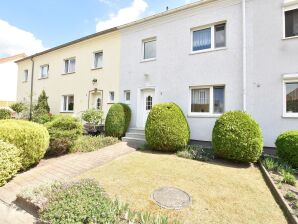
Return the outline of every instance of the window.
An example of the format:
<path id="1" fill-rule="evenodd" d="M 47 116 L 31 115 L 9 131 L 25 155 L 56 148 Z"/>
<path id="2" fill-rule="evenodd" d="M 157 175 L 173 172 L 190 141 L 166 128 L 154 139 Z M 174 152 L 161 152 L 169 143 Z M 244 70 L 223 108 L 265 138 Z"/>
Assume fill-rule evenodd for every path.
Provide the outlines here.
<path id="1" fill-rule="evenodd" d="M 152 109 L 153 104 L 152 101 L 152 97 L 151 96 L 147 96 L 146 99 L 146 109 L 147 111 Z"/>
<path id="2" fill-rule="evenodd" d="M 130 102 L 130 95 L 131 97 L 130 92 L 129 90 L 125 90 L 124 93 L 124 101 L 129 104 Z"/>
<path id="3" fill-rule="evenodd" d="M 65 95 L 63 96 L 62 97 L 62 112 L 73 112 L 74 110 L 74 96 L 72 95 Z"/>
<path id="4" fill-rule="evenodd" d="M 94 68 L 93 66 L 94 69 L 98 68 L 102 68 L 103 66 L 102 67 L 103 61 L 103 52 L 95 52 L 94 55 L 94 65 L 93 63 Z"/>
<path id="5" fill-rule="evenodd" d="M 24 82 L 27 82 L 28 80 L 28 75 L 29 77 L 28 73 L 29 74 L 28 71 L 29 70 L 24 70 Z"/>
<path id="6" fill-rule="evenodd" d="M 94 108 L 98 109 L 101 109 L 101 98 L 98 97 L 96 100 L 96 107 Z"/>
<path id="7" fill-rule="evenodd" d="M 155 59 L 156 57 L 156 39 L 154 38 L 152 39 L 144 40 L 143 43 L 143 58 L 144 60 Z"/>
<path id="8" fill-rule="evenodd" d="M 110 102 L 114 102 L 114 99 L 115 95 L 113 91 L 110 91 L 109 94 L 109 98 Z"/>
<path id="9" fill-rule="evenodd" d="M 285 91 L 284 98 L 284 103 L 285 101 L 284 110 L 284 115 L 289 116 L 298 116 L 298 80 L 289 80 L 284 82 L 284 93 Z"/>
<path id="10" fill-rule="evenodd" d="M 194 52 L 204 50 L 212 49 L 221 48 L 226 46 L 226 25 L 227 24 L 223 23 L 221 24 L 213 25 L 209 27 L 206 27 L 202 29 L 196 29 L 192 31 L 192 51 Z"/>
<path id="11" fill-rule="evenodd" d="M 222 114 L 224 111 L 224 100 L 225 102 L 224 95 L 224 86 L 212 86 L 210 87 L 194 87 L 190 89 L 191 93 L 191 98 L 190 113 L 193 114 Z"/>
<path id="12" fill-rule="evenodd" d="M 42 66 L 41 67 L 41 71 L 40 78 L 47 78 L 48 77 L 49 65 L 44 65 Z"/>
<path id="13" fill-rule="evenodd" d="M 284 12 L 285 14 L 285 37 L 289 37 L 298 36 L 298 9 L 293 9 L 295 10 L 289 10 Z"/>
<path id="14" fill-rule="evenodd" d="M 70 58 L 72 59 L 66 59 L 65 62 L 65 74 L 73 73 L 75 72 L 75 68 L 76 60 L 75 58 Z"/>

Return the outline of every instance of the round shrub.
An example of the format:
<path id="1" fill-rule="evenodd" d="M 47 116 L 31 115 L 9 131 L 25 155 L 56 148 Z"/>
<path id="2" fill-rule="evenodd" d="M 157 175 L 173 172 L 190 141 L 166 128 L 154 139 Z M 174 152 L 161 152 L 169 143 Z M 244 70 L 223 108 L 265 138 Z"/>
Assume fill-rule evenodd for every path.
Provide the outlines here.
<path id="1" fill-rule="evenodd" d="M 5 119 L 10 119 L 11 117 L 11 111 L 7 109 L 0 109 L 0 120 Z"/>
<path id="2" fill-rule="evenodd" d="M 120 138 L 120 137 L 124 136 L 129 126 L 131 118 L 131 111 L 128 105 L 120 103 L 119 103 L 112 105 L 108 112 L 105 123 L 105 134 L 108 136 L 116 137 Z"/>
<path id="3" fill-rule="evenodd" d="M 49 144 L 49 134 L 46 128 L 39 124 L 32 122 L 21 120 L 0 120 L 0 139 L 4 141 L 12 144 L 19 148 L 21 152 L 20 156 L 22 160 L 22 169 L 25 169 L 39 162 L 43 157 Z"/>
<path id="4" fill-rule="evenodd" d="M 4 184 L 18 172 L 21 167 L 21 164 L 20 151 L 18 148 L 11 144 L 4 142 L 0 140 L 0 186 L 4 185 Z"/>
<path id="5" fill-rule="evenodd" d="M 49 132 L 50 136 L 50 146 L 47 152 L 48 157 L 49 156 L 56 156 L 68 153 L 73 146 L 78 137 L 82 135 L 83 131 L 83 127 L 79 119 L 70 116 L 66 116 L 61 115 L 57 116 L 54 116 L 54 117 L 52 121 L 45 124 Z"/>
<path id="6" fill-rule="evenodd" d="M 275 144 L 277 148 L 277 153 L 278 157 L 282 159 L 283 161 L 288 163 L 294 167 L 294 168 L 298 168 L 298 132 L 297 130 L 295 131 L 288 131 L 281 134 L 277 139 L 275 143 Z"/>
<path id="7" fill-rule="evenodd" d="M 185 117 L 182 111 L 179 106 L 174 103 L 164 103 L 155 105 L 150 112 L 146 123 L 145 132 L 146 140 L 149 146 L 155 150 L 166 151 L 176 151 L 187 145 L 190 137 L 190 133 L 189 126 Z"/>
<path id="8" fill-rule="evenodd" d="M 212 143 L 215 153 L 219 156 L 223 158 L 229 159 L 242 162 L 256 162 L 260 157 L 262 153 L 263 149 L 263 141 L 262 132 L 258 124 L 251 116 L 246 113 L 239 111 L 234 111 L 225 113 L 217 120 L 213 129 L 212 138 Z"/>

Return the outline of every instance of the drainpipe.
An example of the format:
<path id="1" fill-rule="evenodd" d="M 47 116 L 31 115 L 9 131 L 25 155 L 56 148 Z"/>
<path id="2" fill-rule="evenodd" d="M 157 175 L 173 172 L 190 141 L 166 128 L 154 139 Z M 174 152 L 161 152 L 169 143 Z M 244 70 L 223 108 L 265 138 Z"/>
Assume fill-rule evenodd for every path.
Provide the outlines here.
<path id="1" fill-rule="evenodd" d="M 243 44 L 243 81 L 243 96 L 243 111 L 246 111 L 247 109 L 246 100 L 247 102 L 247 88 L 246 84 L 247 80 L 247 53 L 246 29 L 246 0 L 242 0 L 242 20 Z"/>
<path id="2" fill-rule="evenodd" d="M 29 115 L 29 119 L 31 122 L 32 118 L 33 104 L 33 89 L 34 73 L 34 61 L 32 56 L 31 58 L 32 65 L 31 78 L 30 96 L 30 100 Z"/>

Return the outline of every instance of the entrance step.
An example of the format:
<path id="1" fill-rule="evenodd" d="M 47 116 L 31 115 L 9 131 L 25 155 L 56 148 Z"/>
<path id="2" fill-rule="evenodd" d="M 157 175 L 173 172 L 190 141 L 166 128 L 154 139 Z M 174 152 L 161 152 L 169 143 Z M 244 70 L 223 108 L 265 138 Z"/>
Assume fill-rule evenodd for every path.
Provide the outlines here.
<path id="1" fill-rule="evenodd" d="M 131 128 L 127 131 L 126 135 L 122 139 L 123 142 L 131 143 L 133 145 L 137 147 L 143 146 L 146 142 L 145 137 L 145 133 L 144 129 L 136 128 Z"/>

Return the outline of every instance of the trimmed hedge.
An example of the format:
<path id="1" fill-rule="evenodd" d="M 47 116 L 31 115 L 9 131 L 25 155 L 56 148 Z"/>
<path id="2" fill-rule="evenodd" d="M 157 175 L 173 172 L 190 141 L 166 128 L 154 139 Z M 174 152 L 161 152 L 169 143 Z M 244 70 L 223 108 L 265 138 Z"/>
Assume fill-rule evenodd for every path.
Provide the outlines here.
<path id="1" fill-rule="evenodd" d="M 7 109 L 0 109 L 0 120 L 5 119 L 10 119 L 11 117 L 11 111 Z"/>
<path id="2" fill-rule="evenodd" d="M 59 115 L 54 117 L 52 121 L 45 124 L 49 132 L 50 136 L 50 146 L 47 152 L 47 155 L 52 156 L 56 156 L 64 154 L 69 152 L 74 145 L 75 141 L 79 138 L 78 137 L 82 135 L 83 131 L 83 127 L 79 119 L 69 116 Z"/>
<path id="3" fill-rule="evenodd" d="M 4 141 L 12 144 L 19 148 L 21 152 L 20 156 L 22 160 L 22 169 L 25 169 L 39 162 L 43 157 L 49 144 L 49 136 L 48 132 L 45 127 L 39 124 L 32 122 L 21 120 L 0 120 L 0 139 Z"/>
<path id="4" fill-rule="evenodd" d="M 277 154 L 283 161 L 288 163 L 294 167 L 294 168 L 298 168 L 298 130 L 293 130 L 295 131 L 288 131 L 281 134 L 277 139 L 275 143 L 275 144 L 277 148 Z"/>
<path id="5" fill-rule="evenodd" d="M 190 131 L 188 123 L 182 111 L 179 106 L 174 103 L 165 103 L 161 104 L 157 104 L 153 107 L 148 116 L 146 124 L 145 131 L 146 140 L 149 146 L 155 150 L 166 151 L 172 151 L 174 152 L 184 147 L 188 144 L 190 137 Z"/>
<path id="6" fill-rule="evenodd" d="M 0 140 L 0 186 L 2 186 L 11 178 L 18 172 L 21 167 L 21 164 L 20 151 L 18 148 L 11 144 L 4 142 Z"/>
<path id="7" fill-rule="evenodd" d="M 108 136 L 116 137 L 120 138 L 120 137 L 124 136 L 129 126 L 131 118 L 131 110 L 128 105 L 122 103 L 118 103 L 113 105 L 112 105 L 108 112 L 105 123 L 105 134 Z"/>
<path id="8" fill-rule="evenodd" d="M 244 162 L 255 162 L 259 159 L 262 154 L 263 148 L 263 141 L 262 132 L 258 124 L 251 116 L 246 113 L 239 111 L 233 111 L 225 113 L 217 120 L 213 129 L 212 138 L 212 144 L 216 155 L 220 157 L 237 161 Z"/>

